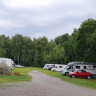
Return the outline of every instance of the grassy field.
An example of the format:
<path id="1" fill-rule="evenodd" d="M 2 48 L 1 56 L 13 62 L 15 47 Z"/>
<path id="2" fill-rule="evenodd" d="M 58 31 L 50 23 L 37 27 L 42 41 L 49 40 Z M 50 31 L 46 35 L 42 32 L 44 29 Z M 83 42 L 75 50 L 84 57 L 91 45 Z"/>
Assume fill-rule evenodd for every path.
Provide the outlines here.
<path id="1" fill-rule="evenodd" d="M 34 68 L 30 67 L 27 67 L 23 68 L 15 68 L 11 71 L 14 73 L 15 72 L 19 73 L 18 72 L 21 74 L 18 76 L 13 76 L 15 75 L 10 76 L 6 76 L 0 75 L 0 83 L 14 82 L 18 82 L 29 81 L 33 78 L 27 74 L 32 70 L 37 70 L 43 73 L 53 77 L 59 78 L 64 81 L 68 82 L 81 86 L 93 89 L 96 89 L 96 80 L 94 79 L 89 79 L 91 80 L 86 79 L 74 78 L 70 78 L 67 76 L 61 76 L 63 75 L 59 72 L 53 72 L 48 70 L 44 70 L 41 68 Z"/>
<path id="2" fill-rule="evenodd" d="M 15 73 L 15 76 L 14 75 L 11 75 L 11 76 L 3 76 L 3 75 L 0 75 L 0 83 L 7 83 L 7 82 L 23 82 L 23 81 L 30 81 L 32 78 L 31 76 L 28 75 L 29 72 L 33 69 L 31 67 L 25 67 L 25 68 L 15 68 L 12 70 L 13 73 Z M 16 73 L 19 73 L 16 75 Z M 19 74 L 19 75 L 18 75 Z"/>
<path id="3" fill-rule="evenodd" d="M 68 82 L 81 86 L 93 89 L 96 89 L 96 80 L 94 79 L 89 79 L 91 80 L 87 79 L 74 78 L 70 78 L 67 76 L 61 76 L 63 75 L 59 72 L 52 72 L 48 70 L 44 70 L 39 68 L 34 68 L 34 70 L 37 70 L 50 76 L 62 79 L 64 81 Z"/>

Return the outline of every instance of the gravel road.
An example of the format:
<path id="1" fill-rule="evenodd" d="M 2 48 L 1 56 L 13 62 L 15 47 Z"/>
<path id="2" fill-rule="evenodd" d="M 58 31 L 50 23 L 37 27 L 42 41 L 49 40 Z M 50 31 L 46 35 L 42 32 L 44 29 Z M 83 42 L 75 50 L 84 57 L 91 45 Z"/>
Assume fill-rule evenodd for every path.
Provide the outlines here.
<path id="1" fill-rule="evenodd" d="M 91 89 L 82 87 L 80 87 L 76 85 L 66 82 L 63 81 L 59 79 L 52 77 L 46 75 L 42 73 L 35 70 L 34 70 L 29 73 L 33 78 L 31 82 L 15 83 L 9 83 L 2 85 L 0 85 L 1 86 L 0 89 L 0 96 L 96 96 L 96 90 Z"/>

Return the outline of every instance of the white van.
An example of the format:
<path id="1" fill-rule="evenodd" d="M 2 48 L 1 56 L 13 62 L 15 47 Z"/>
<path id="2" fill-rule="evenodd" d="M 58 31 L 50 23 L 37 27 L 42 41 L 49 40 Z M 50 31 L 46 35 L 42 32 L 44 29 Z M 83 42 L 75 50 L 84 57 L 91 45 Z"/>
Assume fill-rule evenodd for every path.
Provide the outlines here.
<path id="1" fill-rule="evenodd" d="M 4 63 L 7 64 L 12 70 L 14 67 L 14 61 L 12 59 L 6 58 L 0 58 L 0 63 Z"/>
<path id="2" fill-rule="evenodd" d="M 56 65 L 54 64 L 44 64 L 46 65 L 42 68 L 45 70 L 49 70 L 47 69 L 50 68 L 50 67 Z"/>
<path id="3" fill-rule="evenodd" d="M 71 72 L 73 72 L 80 69 L 84 69 L 85 71 L 89 72 L 93 75 L 96 75 L 96 64 L 95 63 L 91 63 L 81 62 L 71 62 L 69 63 L 68 63 L 66 67 L 62 70 L 62 74 L 65 75 L 67 75 Z"/>
<path id="4" fill-rule="evenodd" d="M 55 64 L 55 67 L 50 70 L 53 71 L 62 71 L 66 66 L 67 65 Z"/>

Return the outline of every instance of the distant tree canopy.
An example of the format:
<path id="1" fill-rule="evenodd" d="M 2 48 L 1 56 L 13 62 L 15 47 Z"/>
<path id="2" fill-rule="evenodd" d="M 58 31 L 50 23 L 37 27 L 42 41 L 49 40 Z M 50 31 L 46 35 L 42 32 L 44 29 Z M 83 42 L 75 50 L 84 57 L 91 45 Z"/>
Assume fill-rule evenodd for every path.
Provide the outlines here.
<path id="1" fill-rule="evenodd" d="M 80 28 L 76 29 L 74 29 L 74 32 L 70 35 L 67 33 L 63 35 L 57 37 L 53 40 L 47 41 L 49 40 L 45 37 L 39 37 L 38 39 L 34 38 L 32 41 L 30 37 L 23 36 L 19 34 L 17 34 L 11 38 L 4 35 L 0 35 L 0 57 L 12 58 L 15 62 L 16 64 L 20 64 L 24 66 L 42 67 L 47 63 L 61 64 L 65 64 L 69 62 L 76 61 L 89 62 L 96 63 L 96 20 L 92 19 L 88 19 L 81 24 Z"/>

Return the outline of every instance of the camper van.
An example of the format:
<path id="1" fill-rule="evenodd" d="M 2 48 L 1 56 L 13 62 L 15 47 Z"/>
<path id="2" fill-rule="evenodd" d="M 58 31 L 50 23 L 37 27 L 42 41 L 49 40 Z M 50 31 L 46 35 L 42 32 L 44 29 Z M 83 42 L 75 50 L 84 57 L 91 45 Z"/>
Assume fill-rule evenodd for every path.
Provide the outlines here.
<path id="1" fill-rule="evenodd" d="M 4 63 L 7 64 L 12 70 L 14 67 L 14 61 L 12 59 L 6 58 L 0 58 L 0 63 Z"/>
<path id="2" fill-rule="evenodd" d="M 46 65 L 42 68 L 45 70 L 49 70 L 47 69 L 54 66 L 55 68 L 55 64 L 44 64 Z"/>
<path id="3" fill-rule="evenodd" d="M 61 71 L 67 66 L 65 65 L 55 64 L 55 67 L 52 68 L 51 71 Z"/>
<path id="4" fill-rule="evenodd" d="M 84 69 L 85 71 L 89 72 L 93 75 L 96 75 L 96 64 L 95 63 L 91 63 L 79 62 L 71 62 L 69 63 L 68 63 L 66 67 L 62 70 L 62 74 L 65 75 L 67 75 L 71 72 L 73 72 L 80 69 Z"/>

